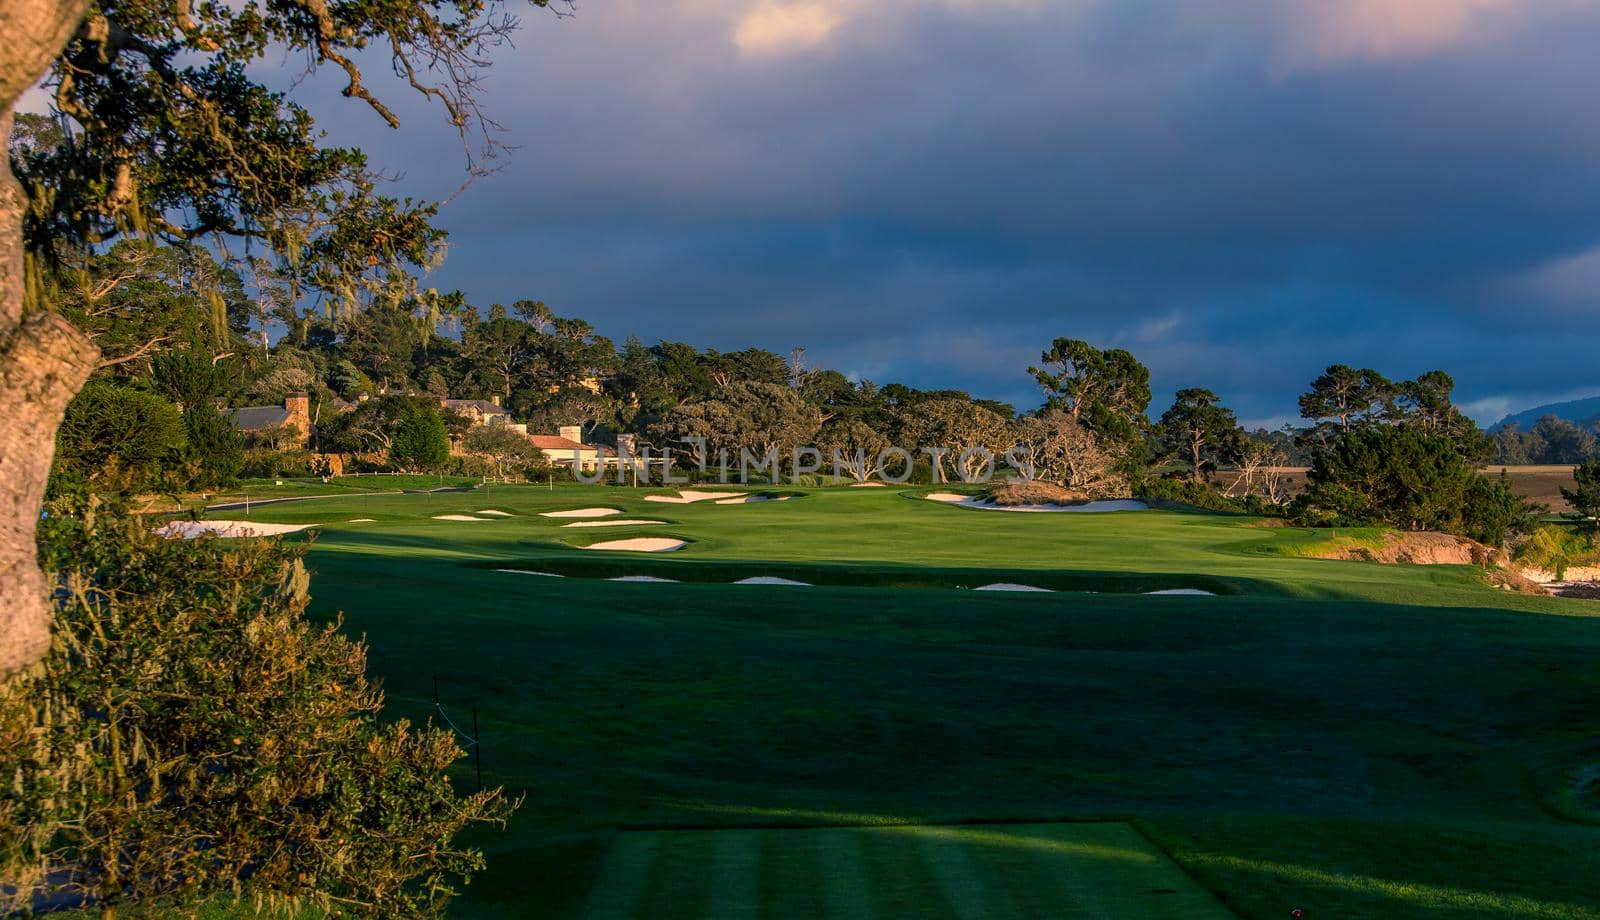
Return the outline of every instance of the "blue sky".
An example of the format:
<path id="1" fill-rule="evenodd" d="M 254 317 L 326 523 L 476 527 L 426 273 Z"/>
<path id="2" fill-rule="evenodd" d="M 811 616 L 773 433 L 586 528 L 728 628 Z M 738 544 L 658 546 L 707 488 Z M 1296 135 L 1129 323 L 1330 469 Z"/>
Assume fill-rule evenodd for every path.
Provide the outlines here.
<path id="1" fill-rule="evenodd" d="M 1129 348 L 1151 367 L 1158 405 L 1180 386 L 1210 386 L 1250 421 L 1286 420 L 1302 387 L 1330 362 L 1370 365 L 1398 377 L 1441 366 L 1457 376 L 1459 398 L 1483 421 L 1547 400 L 1600 392 L 1600 71 L 1600 0 L 873 0 L 589 0 L 564 19 L 529 9 L 513 46 L 498 49 L 484 99 L 516 149 L 499 173 L 470 185 L 443 210 L 452 252 L 430 284 L 463 290 L 475 304 L 537 297 L 615 337 L 672 338 L 720 348 L 806 346 L 813 362 L 879 381 L 957 387 L 1030 407 L 1039 401 L 1024 369 L 1056 335 Z M 462 181 L 461 147 L 437 113 L 389 88 L 407 124 L 395 133 L 357 105 L 338 99 L 332 74 L 297 89 L 338 141 L 359 143 L 413 195 L 449 196 Z"/>

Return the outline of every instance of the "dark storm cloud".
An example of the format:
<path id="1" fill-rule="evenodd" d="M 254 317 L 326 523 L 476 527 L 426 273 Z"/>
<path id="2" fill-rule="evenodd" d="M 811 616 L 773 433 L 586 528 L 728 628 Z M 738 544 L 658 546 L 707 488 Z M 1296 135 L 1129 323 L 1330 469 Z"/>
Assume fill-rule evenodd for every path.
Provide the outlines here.
<path id="1" fill-rule="evenodd" d="M 1294 393 L 1325 364 L 1345 360 L 1403 375 L 1442 365 L 1483 413 L 1599 385 L 1590 356 L 1600 344 L 1600 126 L 1587 92 L 1600 76 L 1600 8 L 1585 0 L 1414 0 L 1254 3 L 1111 0 L 1063 2 L 621 0 L 583 5 L 569 21 L 532 13 L 514 48 L 498 54 L 486 99 L 518 148 L 502 173 L 472 185 L 445 209 L 453 252 L 433 283 L 462 289 L 478 304 L 537 296 L 617 337 L 674 338 L 721 347 L 806 345 L 813 360 L 876 379 L 959 386 L 1029 406 L 1036 401 L 1023 368 L 1057 334 L 1131 348 L 1152 366 L 1158 391 L 1209 384 L 1255 420 L 1293 414 Z M 303 90 L 340 139 L 362 143 L 414 193 L 448 196 L 460 181 L 460 147 L 420 105 L 404 105 L 409 127 L 400 133 Z"/>

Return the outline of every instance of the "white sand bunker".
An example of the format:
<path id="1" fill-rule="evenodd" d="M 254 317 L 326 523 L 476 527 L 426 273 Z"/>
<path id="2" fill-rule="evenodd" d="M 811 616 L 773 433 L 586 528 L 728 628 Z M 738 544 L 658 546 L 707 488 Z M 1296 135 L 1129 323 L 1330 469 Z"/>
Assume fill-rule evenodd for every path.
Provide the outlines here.
<path id="1" fill-rule="evenodd" d="M 1034 592 L 1052 593 L 1052 589 L 1016 583 L 1007 583 L 1003 582 L 983 585 L 973 589 L 980 591 Z"/>
<path id="2" fill-rule="evenodd" d="M 703 501 L 720 501 L 726 499 L 741 499 L 747 496 L 744 492 L 718 492 L 694 490 L 680 490 L 677 496 L 652 495 L 643 497 L 645 501 L 680 504 L 685 504 Z"/>
<path id="3" fill-rule="evenodd" d="M 527 575 L 558 578 L 565 577 L 559 574 L 528 570 L 512 569 L 501 568 L 493 570 L 497 572 Z"/>
<path id="4" fill-rule="evenodd" d="M 441 515 L 433 515 L 433 519 L 439 520 L 463 522 L 484 522 L 491 519 L 463 514 L 445 514 Z"/>
<path id="5" fill-rule="evenodd" d="M 984 498 L 945 492 L 935 492 L 924 496 L 929 500 L 970 508 L 1011 512 L 1028 512 L 1099 513 L 1150 510 L 1146 502 L 1130 499 L 1102 500 L 1075 505 L 1035 504 L 1005 506 L 996 504 Z"/>
<path id="6" fill-rule="evenodd" d="M 811 586 L 811 583 L 778 577 L 766 576 L 757 576 L 739 580 L 733 583 L 741 585 L 775 585 L 798 586 Z"/>
<path id="7" fill-rule="evenodd" d="M 885 487 L 885 484 L 881 482 L 871 481 L 865 482 L 855 482 L 850 484 L 850 487 Z"/>
<path id="8" fill-rule="evenodd" d="M 497 517 L 507 517 L 514 516 L 509 513 L 499 510 L 487 509 L 475 512 L 473 513 L 480 515 L 485 515 Z"/>
<path id="9" fill-rule="evenodd" d="M 602 527 L 648 525 L 660 525 L 667 522 L 657 520 L 631 519 L 615 520 L 581 521 L 560 525 L 564 528 L 583 528 Z"/>
<path id="10" fill-rule="evenodd" d="M 606 517 L 623 513 L 620 509 L 600 507 L 593 507 L 561 511 L 545 512 L 540 513 L 540 516 L 555 518 L 597 518 Z"/>
<path id="11" fill-rule="evenodd" d="M 226 538 L 259 537 L 280 535 L 302 531 L 318 525 L 312 524 L 279 524 L 255 522 L 222 520 L 201 521 L 175 521 L 167 523 L 156 530 L 157 535 L 171 539 L 191 539 L 208 535 Z"/>
<path id="12" fill-rule="evenodd" d="M 347 522 L 352 523 L 367 523 L 376 522 L 376 519 L 366 518 L 360 518 L 356 519 L 351 519 Z"/>
<path id="13" fill-rule="evenodd" d="M 776 501 L 788 501 L 791 496 L 748 495 L 734 498 L 727 498 L 716 500 L 713 504 L 722 505 L 726 505 L 767 502 Z"/>
<path id="14" fill-rule="evenodd" d="M 686 541 L 677 539 L 660 537 L 640 537 L 635 538 L 605 541 L 589 545 L 582 548 L 593 550 L 613 550 L 643 552 L 666 552 L 678 550 L 686 545 Z"/>
<path id="15" fill-rule="evenodd" d="M 1166 589 L 1144 592 L 1148 595 L 1185 596 L 1216 596 L 1214 592 L 1200 589 L 1190 588 L 1176 588 L 1174 589 Z"/>
<path id="16" fill-rule="evenodd" d="M 675 579 L 666 578 L 644 575 L 630 575 L 610 578 L 609 581 L 618 582 L 636 582 L 659 583 L 677 583 Z"/>

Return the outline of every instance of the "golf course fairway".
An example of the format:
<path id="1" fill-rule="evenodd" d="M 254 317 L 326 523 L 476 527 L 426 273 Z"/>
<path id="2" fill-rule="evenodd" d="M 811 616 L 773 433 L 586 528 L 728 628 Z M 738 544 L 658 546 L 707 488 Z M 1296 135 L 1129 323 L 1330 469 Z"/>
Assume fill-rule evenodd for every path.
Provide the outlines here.
<path id="1" fill-rule="evenodd" d="M 1018 917 L 1029 916 L 1327 918 L 1600 918 L 1600 703 L 1600 602 L 1522 596 L 1492 588 L 1469 566 L 1394 566 L 1307 558 L 1329 534 L 1225 516 L 1152 510 L 1096 514 L 1000 514 L 923 500 L 926 489 L 780 489 L 790 500 L 732 504 L 645 502 L 665 490 L 499 485 L 455 494 L 343 495 L 217 512 L 214 518 L 318 526 L 283 539 L 311 542 L 313 613 L 368 641 L 371 667 L 387 691 L 389 717 L 440 721 L 433 694 L 458 726 L 477 718 L 483 781 L 526 797 L 506 829 L 474 832 L 490 863 L 452 909 L 461 918 L 678 917 Z M 587 508 L 658 523 L 575 529 L 542 513 Z M 674 552 L 583 550 L 591 543 L 634 538 L 682 540 Z M 472 755 L 456 774 L 467 789 L 477 781 Z M 998 583 L 1047 591 L 975 591 Z"/>

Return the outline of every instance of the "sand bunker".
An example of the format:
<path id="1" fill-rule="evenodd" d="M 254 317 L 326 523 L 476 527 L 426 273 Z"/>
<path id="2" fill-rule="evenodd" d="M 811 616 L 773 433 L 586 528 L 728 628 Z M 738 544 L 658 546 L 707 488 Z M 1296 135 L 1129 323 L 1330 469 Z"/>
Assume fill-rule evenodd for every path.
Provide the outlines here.
<path id="1" fill-rule="evenodd" d="M 463 514 L 446 514 L 442 515 L 433 515 L 433 519 L 439 520 L 465 522 L 483 522 L 489 519 Z"/>
<path id="2" fill-rule="evenodd" d="M 973 590 L 984 591 L 1034 592 L 1052 593 L 1052 589 L 1015 583 L 992 583 L 977 587 Z"/>
<path id="3" fill-rule="evenodd" d="M 613 550 L 643 552 L 666 552 L 678 550 L 686 545 L 686 541 L 672 538 L 654 537 L 640 537 L 628 539 L 605 541 L 589 545 L 583 548 L 593 550 Z"/>
<path id="4" fill-rule="evenodd" d="M 488 509 L 489 510 L 481 510 L 473 513 L 480 515 L 485 515 L 497 517 L 507 517 L 514 516 L 509 513 L 504 511 Z"/>
<path id="5" fill-rule="evenodd" d="M 497 572 L 527 575 L 558 578 L 565 577 L 559 574 L 527 570 L 501 568 L 493 570 Z"/>
<path id="6" fill-rule="evenodd" d="M 776 585 L 799 586 L 811 586 L 811 583 L 778 577 L 764 576 L 757 576 L 739 580 L 733 583 L 741 585 Z"/>
<path id="7" fill-rule="evenodd" d="M 376 522 L 376 519 L 366 518 L 360 518 L 356 519 L 351 519 L 347 522 L 352 523 L 367 523 Z"/>
<path id="8" fill-rule="evenodd" d="M 192 539 L 208 535 L 224 538 L 259 537 L 280 535 L 302 531 L 318 525 L 312 524 L 280 524 L 240 521 L 218 520 L 202 521 L 175 521 L 167 523 L 156 530 L 157 535 L 168 538 Z"/>
<path id="9" fill-rule="evenodd" d="M 675 579 L 666 578 L 644 575 L 630 575 L 610 578 L 606 580 L 617 582 L 637 582 L 660 583 L 676 583 Z"/>
<path id="10" fill-rule="evenodd" d="M 1214 592 L 1200 589 L 1190 588 L 1176 588 L 1174 589 L 1166 589 L 1144 592 L 1148 595 L 1185 596 L 1215 596 Z"/>
<path id="11" fill-rule="evenodd" d="M 924 496 L 929 500 L 970 508 L 1011 512 L 1030 512 L 1097 513 L 1150 510 L 1145 502 L 1130 499 L 1100 500 L 1077 505 L 1035 504 L 1001 506 L 981 497 L 967 496 L 945 492 L 935 492 Z"/>
<path id="12" fill-rule="evenodd" d="M 791 497 L 788 496 L 747 495 L 734 498 L 725 498 L 714 501 L 714 504 L 721 505 L 726 505 L 767 502 L 776 501 L 786 501 Z"/>
<path id="13" fill-rule="evenodd" d="M 543 512 L 539 516 L 555 518 L 596 518 L 605 517 L 622 513 L 621 509 L 599 507 L 561 511 Z"/>
<path id="14" fill-rule="evenodd" d="M 741 499 L 747 495 L 742 492 L 717 492 L 693 490 L 680 490 L 677 496 L 652 495 L 643 497 L 645 501 L 666 503 L 685 504 L 703 501 L 720 501 L 726 499 Z"/>
<path id="15" fill-rule="evenodd" d="M 562 525 L 563 528 L 583 528 L 602 527 L 648 525 L 660 525 L 667 522 L 657 520 L 635 519 L 622 519 L 619 520 L 579 521 Z"/>
<path id="16" fill-rule="evenodd" d="M 849 487 L 885 487 L 885 484 L 881 482 L 868 481 L 866 482 L 859 482 L 851 483 Z"/>

